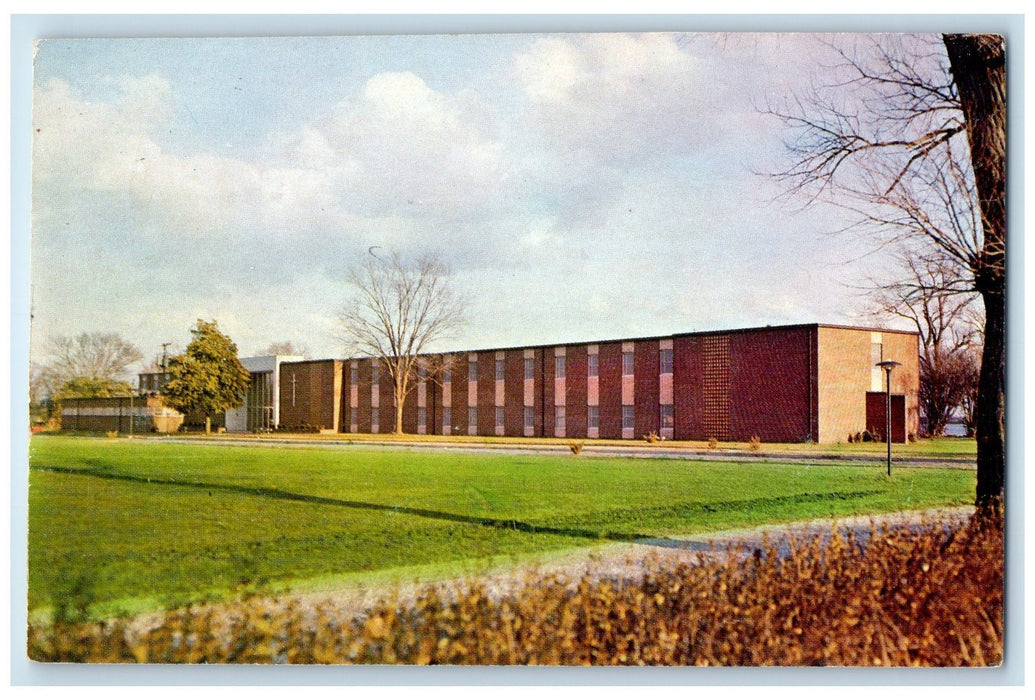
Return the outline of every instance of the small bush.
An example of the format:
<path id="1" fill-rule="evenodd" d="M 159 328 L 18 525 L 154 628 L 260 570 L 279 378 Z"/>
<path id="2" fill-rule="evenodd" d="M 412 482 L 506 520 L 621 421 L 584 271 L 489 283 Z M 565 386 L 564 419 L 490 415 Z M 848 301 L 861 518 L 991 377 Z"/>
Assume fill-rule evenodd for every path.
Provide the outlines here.
<path id="1" fill-rule="evenodd" d="M 648 433 L 642 436 L 645 441 L 649 444 L 654 444 L 658 443 L 662 439 L 655 430 Z"/>
<path id="2" fill-rule="evenodd" d="M 578 441 L 569 441 L 568 446 L 571 451 L 575 456 L 579 455 L 584 447 L 584 442 Z"/>
<path id="3" fill-rule="evenodd" d="M 749 449 L 756 452 L 760 450 L 761 444 L 761 439 L 758 435 L 753 435 L 749 441 Z"/>
<path id="4" fill-rule="evenodd" d="M 107 438 L 111 439 L 115 439 L 117 438 L 119 434 L 117 430 L 115 431 L 107 431 L 106 434 Z"/>
<path id="5" fill-rule="evenodd" d="M 707 444 L 709 450 L 714 450 L 718 448 L 718 440 L 714 437 L 710 437 Z"/>

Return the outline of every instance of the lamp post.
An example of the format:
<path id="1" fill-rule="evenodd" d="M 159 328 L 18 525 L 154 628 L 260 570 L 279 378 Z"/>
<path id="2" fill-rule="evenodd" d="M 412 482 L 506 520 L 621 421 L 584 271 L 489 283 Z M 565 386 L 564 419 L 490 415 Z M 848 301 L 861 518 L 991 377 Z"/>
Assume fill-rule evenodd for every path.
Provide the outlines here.
<path id="1" fill-rule="evenodd" d="M 890 478 L 891 474 L 891 450 L 892 438 L 891 433 L 892 429 L 891 418 L 891 389 L 890 378 L 892 370 L 902 363 L 891 360 L 887 360 L 875 364 L 884 370 L 886 375 L 886 431 L 885 435 L 887 444 L 887 473 Z"/>

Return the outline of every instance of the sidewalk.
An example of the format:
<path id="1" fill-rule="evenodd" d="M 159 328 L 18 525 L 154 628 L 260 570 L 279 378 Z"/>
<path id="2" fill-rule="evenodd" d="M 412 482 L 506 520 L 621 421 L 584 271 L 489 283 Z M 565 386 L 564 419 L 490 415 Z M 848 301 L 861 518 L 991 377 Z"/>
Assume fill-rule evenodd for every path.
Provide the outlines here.
<path id="1" fill-rule="evenodd" d="M 484 452 L 515 455 L 538 454 L 568 454 L 572 451 L 568 445 L 533 441 L 524 444 L 517 442 L 496 443 L 488 442 L 445 442 L 389 437 L 380 439 L 365 437 L 357 439 L 345 435 L 332 437 L 241 434 L 237 435 L 197 436 L 175 434 L 170 436 L 148 436 L 144 438 L 182 444 L 202 444 L 324 448 L 329 449 L 401 449 L 423 451 L 444 451 L 465 454 Z M 813 462 L 817 463 L 842 462 L 884 464 L 887 456 L 882 453 L 864 454 L 817 450 L 766 450 L 765 444 L 757 451 L 727 447 L 711 449 L 661 443 L 650 444 L 630 441 L 626 444 L 586 441 L 578 441 L 585 443 L 578 458 L 609 457 L 642 458 L 707 461 Z M 928 467 L 976 469 L 976 458 L 972 457 L 895 454 L 893 445 L 892 465 L 903 467 Z"/>

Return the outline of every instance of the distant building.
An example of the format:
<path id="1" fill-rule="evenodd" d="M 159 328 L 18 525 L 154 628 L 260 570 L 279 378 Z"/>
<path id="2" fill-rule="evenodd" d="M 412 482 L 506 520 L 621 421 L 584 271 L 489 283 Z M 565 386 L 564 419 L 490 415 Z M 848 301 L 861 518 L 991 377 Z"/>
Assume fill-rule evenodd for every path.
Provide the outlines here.
<path id="1" fill-rule="evenodd" d="M 884 435 L 886 402 L 883 372 L 875 363 L 890 359 L 903 363 L 892 372 L 892 439 L 900 443 L 918 431 L 918 335 L 914 332 L 817 324 L 807 324 L 580 343 L 467 351 L 425 356 L 429 371 L 404 403 L 403 431 L 416 434 L 635 439 L 654 433 L 665 439 L 743 441 L 756 437 L 765 442 L 837 442 L 864 431 Z M 272 423 L 288 428 L 304 426 L 345 433 L 390 433 L 394 428 L 394 398 L 390 379 L 374 358 L 296 361 L 283 358 L 268 373 L 277 402 L 264 392 L 248 405 L 273 407 Z M 228 429 L 253 429 L 256 420 L 227 422 Z"/>
<path id="2" fill-rule="evenodd" d="M 266 355 L 239 359 L 250 375 L 250 383 L 243 404 L 239 407 L 213 417 L 212 427 L 235 432 L 273 431 L 279 424 L 279 368 L 282 362 L 296 362 L 302 360 L 300 356 Z M 138 374 L 139 393 L 147 395 L 160 395 L 172 377 L 170 372 L 147 372 Z M 184 422 L 188 425 L 204 424 L 204 416 L 188 415 Z"/>
<path id="3" fill-rule="evenodd" d="M 64 431 L 103 432 L 115 431 L 126 434 L 137 434 L 149 432 L 169 433 L 177 431 L 184 421 L 183 414 L 164 405 L 160 397 L 147 395 L 130 397 L 65 398 L 61 402 L 61 426 Z"/>

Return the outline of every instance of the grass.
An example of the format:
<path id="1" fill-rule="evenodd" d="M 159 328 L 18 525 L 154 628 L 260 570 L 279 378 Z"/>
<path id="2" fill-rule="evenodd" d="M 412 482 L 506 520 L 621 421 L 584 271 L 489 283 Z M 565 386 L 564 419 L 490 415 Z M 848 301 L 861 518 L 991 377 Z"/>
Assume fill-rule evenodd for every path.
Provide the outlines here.
<path id="1" fill-rule="evenodd" d="M 389 571 L 402 571 L 406 576 L 437 577 L 468 573 L 493 561 L 519 561 L 542 554 L 647 536 L 679 535 L 784 521 L 969 503 L 974 490 L 974 472 L 957 469 L 897 469 L 892 479 L 872 466 L 602 458 L 589 460 L 566 453 L 555 455 L 458 454 L 357 446 L 338 450 L 237 445 L 171 444 L 157 441 L 36 436 L 31 443 L 29 493 L 29 609 L 52 610 L 70 600 L 84 600 L 92 615 L 165 608 L 199 600 L 229 597 L 242 590 L 270 590 L 383 579 Z"/>

